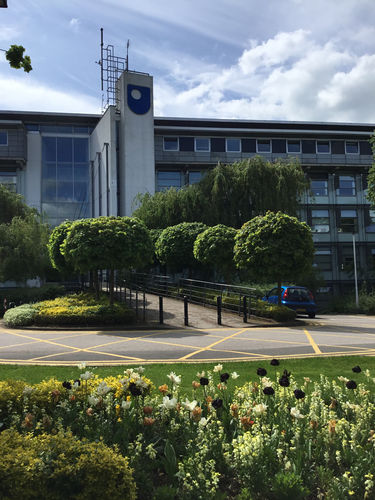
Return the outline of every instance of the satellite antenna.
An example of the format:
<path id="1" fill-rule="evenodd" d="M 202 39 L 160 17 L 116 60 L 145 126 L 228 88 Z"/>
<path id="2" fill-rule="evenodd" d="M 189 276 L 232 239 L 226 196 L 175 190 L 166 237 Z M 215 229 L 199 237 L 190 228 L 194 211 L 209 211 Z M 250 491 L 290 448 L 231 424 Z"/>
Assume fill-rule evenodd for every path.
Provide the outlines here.
<path id="1" fill-rule="evenodd" d="M 111 105 L 118 106 L 119 102 L 119 98 L 116 85 L 118 79 L 125 70 L 128 71 L 128 50 L 130 43 L 128 39 L 127 46 L 127 53 L 126 58 L 117 56 L 114 54 L 114 45 L 108 45 L 104 48 L 103 35 L 103 28 L 101 28 L 101 52 L 99 64 L 101 68 L 101 89 L 103 93 L 102 98 L 102 108 L 103 112 Z"/>

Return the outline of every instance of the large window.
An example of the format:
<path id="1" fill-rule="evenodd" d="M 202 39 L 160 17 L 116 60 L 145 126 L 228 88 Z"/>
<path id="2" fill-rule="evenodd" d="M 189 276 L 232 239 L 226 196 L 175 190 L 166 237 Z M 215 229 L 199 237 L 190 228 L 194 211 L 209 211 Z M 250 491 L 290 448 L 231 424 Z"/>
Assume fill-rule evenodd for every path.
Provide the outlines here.
<path id="1" fill-rule="evenodd" d="M 287 140 L 287 152 L 290 153 L 300 153 L 301 151 L 301 141 L 299 140 Z"/>
<path id="2" fill-rule="evenodd" d="M 42 208 L 48 215 L 54 219 L 77 218 L 89 216 L 88 209 L 89 185 L 89 162 L 88 139 L 84 138 L 62 137 L 43 137 L 42 142 L 42 158 L 43 162 L 42 171 Z M 60 223 L 56 220 L 52 220 L 51 224 Z"/>
<path id="3" fill-rule="evenodd" d="M 328 181 L 323 179 L 322 180 L 318 179 L 311 179 L 310 184 L 312 195 L 317 197 L 322 196 L 327 196 L 328 194 Z"/>
<path id="4" fill-rule="evenodd" d="M 312 209 L 311 212 L 311 228 L 312 232 L 319 233 L 327 233 L 330 231 L 329 220 L 329 213 L 328 209 L 320 210 Z"/>
<path id="5" fill-rule="evenodd" d="M 314 267 L 318 268 L 321 271 L 332 271 L 332 254 L 330 249 L 318 249 L 315 251 L 314 258 Z"/>
<path id="6" fill-rule="evenodd" d="M 226 141 L 226 151 L 229 152 L 240 152 L 241 150 L 241 140 L 238 138 L 227 138 Z"/>
<path id="7" fill-rule="evenodd" d="M 340 216 L 338 230 L 339 232 L 348 233 L 358 233 L 358 226 L 357 209 L 341 209 L 340 212 Z"/>
<path id="8" fill-rule="evenodd" d="M 268 139 L 258 139 L 257 142 L 257 152 L 262 153 L 271 153 L 271 141 Z"/>
<path id="9" fill-rule="evenodd" d="M 316 152 L 319 154 L 329 154 L 330 152 L 330 141 L 324 141 L 318 140 L 316 143 Z"/>
<path id="10" fill-rule="evenodd" d="M 339 183 L 337 191 L 337 195 L 340 196 L 355 196 L 356 192 L 355 187 L 355 177 L 350 175 L 340 175 L 339 178 Z"/>
<path id="11" fill-rule="evenodd" d="M 7 146 L 8 144 L 8 135 L 6 131 L 0 131 L 0 146 Z"/>
<path id="12" fill-rule="evenodd" d="M 157 171 L 157 176 L 156 183 L 157 181 L 156 191 L 163 191 L 173 187 L 177 189 L 181 188 L 182 184 L 181 171 Z"/>
<path id="13" fill-rule="evenodd" d="M 178 137 L 165 137 L 163 138 L 164 150 L 167 151 L 178 151 L 179 149 L 179 141 Z"/>
<path id="14" fill-rule="evenodd" d="M 210 139 L 208 138 L 195 138 L 195 151 L 198 152 L 209 152 L 210 150 Z"/>
<path id="15" fill-rule="evenodd" d="M 359 145 L 358 141 L 346 141 L 345 146 L 345 150 L 346 154 L 359 154 Z"/>

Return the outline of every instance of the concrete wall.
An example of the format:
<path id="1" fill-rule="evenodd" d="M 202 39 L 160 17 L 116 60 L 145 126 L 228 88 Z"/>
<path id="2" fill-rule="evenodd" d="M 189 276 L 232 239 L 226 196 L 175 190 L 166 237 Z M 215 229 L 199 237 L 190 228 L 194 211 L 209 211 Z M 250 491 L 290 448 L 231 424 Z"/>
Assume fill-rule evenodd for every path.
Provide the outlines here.
<path id="1" fill-rule="evenodd" d="M 119 142 L 120 174 L 120 189 L 121 215 L 131 215 L 136 207 L 134 201 L 137 194 L 146 192 L 155 193 L 155 169 L 154 136 L 153 95 L 153 78 L 146 74 L 125 71 L 121 76 L 118 82 L 119 108 L 120 114 Z M 139 99 L 140 103 L 143 99 L 143 92 L 149 99 L 149 106 L 142 110 L 137 109 L 136 106 L 132 106 L 132 97 L 128 97 L 131 88 L 136 91 L 133 94 L 135 100 Z"/>

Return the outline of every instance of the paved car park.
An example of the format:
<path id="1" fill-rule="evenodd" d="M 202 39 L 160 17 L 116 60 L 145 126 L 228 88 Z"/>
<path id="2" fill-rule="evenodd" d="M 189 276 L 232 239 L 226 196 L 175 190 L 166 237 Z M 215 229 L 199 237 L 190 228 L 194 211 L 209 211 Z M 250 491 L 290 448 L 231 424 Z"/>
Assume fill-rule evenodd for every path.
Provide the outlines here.
<path id="1" fill-rule="evenodd" d="M 154 362 L 196 362 L 226 360 L 251 360 L 277 357 L 284 358 L 342 355 L 375 355 L 375 317 L 359 316 L 323 315 L 311 320 L 302 317 L 292 326 L 277 326 L 270 324 L 258 324 L 254 321 L 244 324 L 238 316 L 223 317 L 223 326 L 215 325 L 213 318 L 215 312 L 196 305 L 197 309 L 195 324 L 190 327 L 165 325 L 163 329 L 149 325 L 147 329 L 111 330 L 78 330 L 66 329 L 52 330 L 20 329 L 9 329 L 0 324 L 0 363 L 46 364 L 57 365 L 74 365 L 82 361 L 94 365 L 128 364 Z M 236 325 L 228 326 L 229 320 L 234 321 Z M 201 317 L 201 328 L 196 324 Z"/>

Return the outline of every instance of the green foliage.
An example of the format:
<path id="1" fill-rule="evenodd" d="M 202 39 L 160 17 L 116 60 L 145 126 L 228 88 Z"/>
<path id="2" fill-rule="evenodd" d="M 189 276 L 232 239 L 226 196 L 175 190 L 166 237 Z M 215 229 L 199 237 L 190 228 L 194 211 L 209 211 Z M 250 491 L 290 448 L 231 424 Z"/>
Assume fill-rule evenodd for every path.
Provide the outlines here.
<path id="1" fill-rule="evenodd" d="M 196 260 L 194 259 L 193 250 L 195 240 L 200 233 L 208 228 L 204 224 L 195 222 L 189 223 L 185 222 L 174 226 L 169 227 L 163 230 L 156 243 L 156 255 L 159 261 L 164 265 L 166 265 L 172 270 L 178 271 L 188 267 L 190 269 L 196 266 Z"/>
<path id="2" fill-rule="evenodd" d="M 311 231 L 308 225 L 295 218 L 280 212 L 276 213 L 269 212 L 264 216 L 258 216 L 244 224 L 237 234 L 234 252 L 235 256 L 235 262 L 238 267 L 247 269 L 255 279 L 266 280 L 275 280 L 280 287 L 282 281 L 292 281 L 300 279 L 306 273 L 310 273 L 312 268 L 314 249 Z"/>
<path id="3" fill-rule="evenodd" d="M 253 158 L 227 165 L 220 164 L 206 174 L 200 182 L 180 190 L 171 189 L 151 195 L 139 195 L 140 206 L 134 214 L 143 220 L 149 228 L 159 228 L 171 226 L 184 221 L 200 221 L 211 226 L 222 224 L 237 228 L 256 215 L 265 214 L 267 210 L 277 211 L 281 210 L 292 215 L 296 214 L 299 196 L 307 189 L 308 185 L 301 167 L 296 161 L 285 162 L 280 160 L 271 163 L 258 156 Z"/>
<path id="4" fill-rule="evenodd" d="M 293 472 L 279 472 L 275 475 L 272 487 L 272 493 L 271 498 L 275 500 L 302 500 L 308 498 L 309 491 L 304 485 L 301 476 L 296 474 Z"/>
<path id="5" fill-rule="evenodd" d="M 152 229 L 148 232 L 150 233 L 151 240 L 153 244 L 154 253 L 153 258 L 153 264 L 158 264 L 158 260 L 157 258 L 155 248 L 156 250 L 156 243 L 163 230 L 164 229 Z"/>
<path id="6" fill-rule="evenodd" d="M 236 229 L 221 224 L 208 228 L 197 236 L 194 245 L 194 257 L 202 263 L 210 266 L 224 276 L 227 282 L 230 280 L 230 273 L 234 271 L 233 255 L 234 241 L 235 236 L 237 233 Z"/>
<path id="7" fill-rule="evenodd" d="M 30 304 L 23 304 L 23 305 L 7 310 L 4 315 L 4 321 L 6 326 L 13 328 L 24 326 L 27 326 L 33 324 L 35 316 L 37 312 L 34 306 Z"/>
<path id="8" fill-rule="evenodd" d="M 19 281 L 44 275 L 48 266 L 49 261 L 46 246 L 48 239 L 49 230 L 47 225 L 43 223 L 34 215 L 28 215 L 24 218 L 14 217 L 9 224 L 0 224 L 0 281 L 14 280 Z"/>
<path id="9" fill-rule="evenodd" d="M 107 295 L 102 294 L 98 301 L 91 293 L 81 293 L 69 295 L 49 301 L 40 302 L 34 305 L 37 311 L 34 321 L 39 325 L 83 325 L 126 324 L 133 323 L 135 319 L 135 313 L 122 303 L 115 302 L 112 306 Z"/>
<path id="10" fill-rule="evenodd" d="M 12 68 L 19 69 L 23 68 L 25 72 L 29 73 L 32 69 L 30 56 L 24 55 L 25 49 L 22 45 L 12 45 L 6 52 L 6 58 Z"/>
<path id="11" fill-rule="evenodd" d="M 7 302 L 7 307 L 12 301 L 15 305 L 19 305 L 27 303 L 31 303 L 43 300 L 53 299 L 66 293 L 64 287 L 57 285 L 42 285 L 44 286 L 29 288 L 31 287 L 13 288 L 0 288 L 0 317 L 2 317 L 4 313 L 4 298 Z"/>
<path id="12" fill-rule="evenodd" d="M 11 222 L 14 217 L 18 217 L 25 218 L 30 215 L 37 214 L 36 210 L 31 208 L 26 205 L 22 196 L 11 191 L 4 185 L 0 184 L 0 224 L 7 224 Z"/>
<path id="13" fill-rule="evenodd" d="M 255 305 L 255 315 L 261 317 L 274 319 L 275 321 L 282 322 L 286 322 L 294 320 L 296 316 L 296 312 L 286 306 L 280 305 L 271 304 L 265 301 L 258 300 Z"/>
<path id="14" fill-rule="evenodd" d="M 84 219 L 73 222 L 67 232 L 66 239 L 60 247 L 61 252 L 67 261 L 78 271 L 84 273 L 91 270 L 108 269 L 122 269 L 141 268 L 152 260 L 152 242 L 147 228 L 138 218 L 105 216 L 92 219 Z"/>
<path id="15" fill-rule="evenodd" d="M 359 307 L 356 306 L 356 302 L 354 294 L 346 295 L 342 295 L 334 296 L 331 301 L 327 308 L 331 312 L 335 312 L 345 314 L 360 314 L 375 315 L 375 292 L 370 292 L 368 293 L 364 290 L 360 290 L 358 295 L 359 303 Z"/>
<path id="16" fill-rule="evenodd" d="M 6 430 L 0 434 L 0 447 L 2 451 L 0 459 L 0 497 L 5 500 L 49 498 L 51 500 L 62 500 L 68 498 L 74 500 L 91 500 L 95 498 L 110 498 L 114 500 L 132 500 L 136 498 L 135 486 L 127 459 L 105 445 L 101 442 L 93 442 L 81 441 L 69 432 L 59 432 L 55 435 L 43 434 L 36 436 L 19 434 L 16 430 Z"/>
<path id="17" fill-rule="evenodd" d="M 72 266 L 69 266 L 64 256 L 61 252 L 61 246 L 64 242 L 71 227 L 73 223 L 72 221 L 66 221 L 61 224 L 53 229 L 47 246 L 51 263 L 54 269 L 56 269 L 65 275 L 72 274 L 73 270 Z"/>

